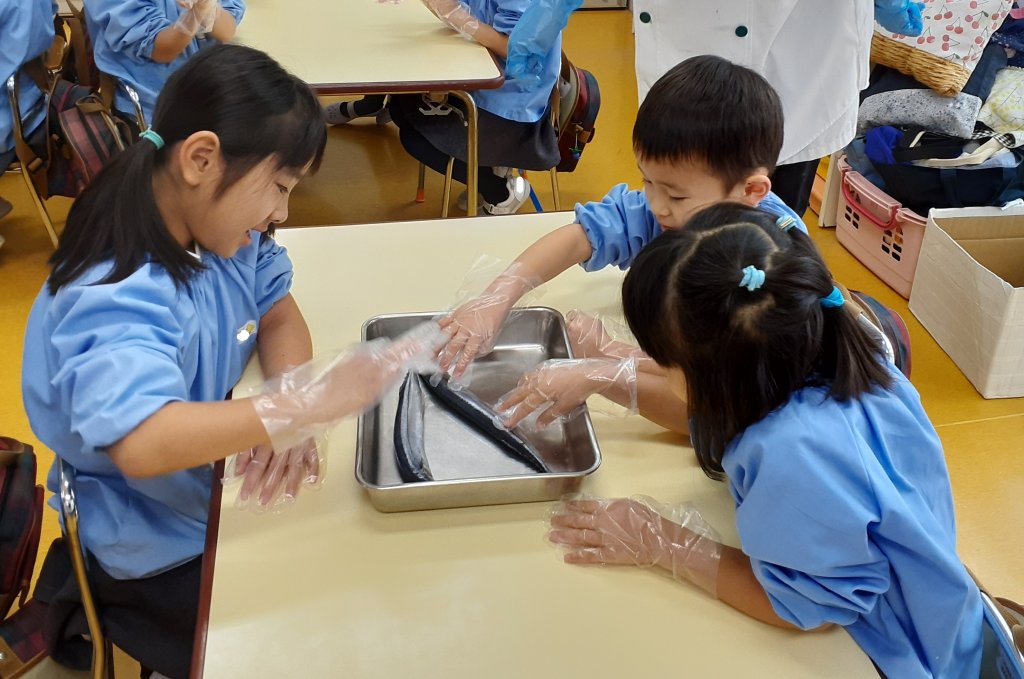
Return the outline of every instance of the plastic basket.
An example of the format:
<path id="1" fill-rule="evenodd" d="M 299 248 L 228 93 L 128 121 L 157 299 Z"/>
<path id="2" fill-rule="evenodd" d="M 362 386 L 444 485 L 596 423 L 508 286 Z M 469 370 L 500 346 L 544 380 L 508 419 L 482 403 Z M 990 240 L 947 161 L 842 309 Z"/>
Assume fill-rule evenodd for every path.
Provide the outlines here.
<path id="1" fill-rule="evenodd" d="M 847 164 L 844 156 L 839 159 L 837 168 L 841 173 L 841 191 L 836 219 L 838 241 L 883 281 L 905 298 L 909 298 L 927 220 L 890 197 Z"/>

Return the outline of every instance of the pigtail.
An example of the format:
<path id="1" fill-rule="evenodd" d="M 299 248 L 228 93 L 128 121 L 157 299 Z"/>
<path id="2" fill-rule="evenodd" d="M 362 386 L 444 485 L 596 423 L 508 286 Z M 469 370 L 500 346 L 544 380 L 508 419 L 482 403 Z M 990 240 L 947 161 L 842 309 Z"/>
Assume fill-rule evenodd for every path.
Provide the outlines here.
<path id="1" fill-rule="evenodd" d="M 845 306 L 823 309 L 824 324 L 823 328 L 821 372 L 833 375 L 830 384 L 830 395 L 841 401 L 849 400 L 869 391 L 877 385 L 887 390 L 892 386 L 893 377 L 886 368 L 883 348 L 865 329 L 853 313 Z"/>
<path id="2" fill-rule="evenodd" d="M 100 282 L 116 282 L 130 275 L 149 259 L 159 261 L 178 285 L 186 284 L 191 274 L 203 266 L 171 237 L 156 205 L 152 184 L 157 154 L 162 152 L 152 143 L 142 139 L 114 157 L 84 190 L 73 204 L 57 249 L 50 259 L 52 270 L 47 285 L 51 295 L 100 262 L 112 260 L 112 268 Z"/>

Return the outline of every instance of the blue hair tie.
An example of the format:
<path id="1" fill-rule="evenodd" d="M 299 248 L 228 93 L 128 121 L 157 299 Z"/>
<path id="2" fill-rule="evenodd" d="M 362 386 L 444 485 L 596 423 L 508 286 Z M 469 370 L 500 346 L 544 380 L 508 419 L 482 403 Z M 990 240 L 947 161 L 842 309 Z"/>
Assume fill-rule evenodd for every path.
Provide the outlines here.
<path id="1" fill-rule="evenodd" d="M 163 139 L 156 131 L 151 128 L 149 128 L 140 133 L 140 138 L 146 139 L 153 143 L 157 150 L 161 149 L 165 144 Z"/>
<path id="2" fill-rule="evenodd" d="M 783 215 L 776 220 L 776 225 L 781 231 L 785 232 L 789 232 L 796 224 L 796 220 L 791 216 L 787 215 Z"/>
<path id="3" fill-rule="evenodd" d="M 822 307 L 827 309 L 832 308 L 838 308 L 844 306 L 845 301 L 842 293 L 837 286 L 833 286 L 832 291 L 826 296 L 821 298 L 820 302 Z"/>
<path id="4" fill-rule="evenodd" d="M 749 291 L 754 291 L 758 289 L 764 284 L 766 276 L 765 272 L 753 266 L 747 266 L 742 269 L 743 275 L 738 287 L 744 287 Z"/>

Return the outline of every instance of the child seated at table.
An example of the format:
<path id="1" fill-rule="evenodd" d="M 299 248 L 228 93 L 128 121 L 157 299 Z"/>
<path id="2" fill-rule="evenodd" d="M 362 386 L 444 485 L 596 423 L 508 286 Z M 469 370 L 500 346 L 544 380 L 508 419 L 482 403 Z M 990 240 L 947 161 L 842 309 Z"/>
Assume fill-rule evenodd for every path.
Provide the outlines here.
<path id="1" fill-rule="evenodd" d="M 778 229 L 774 215 L 733 203 L 708 207 L 689 220 L 685 229 L 660 236 L 636 257 L 621 289 L 625 316 L 642 349 L 666 371 L 677 395 L 688 404 L 687 429 L 700 466 L 711 478 L 726 479 L 736 506 L 736 526 L 742 549 L 721 545 L 692 505 L 661 506 L 646 498 L 587 498 L 565 502 L 551 518 L 550 540 L 565 547 L 568 563 L 659 566 L 679 581 L 691 582 L 736 609 L 767 624 L 807 630 L 841 624 L 886 677 L 978 677 L 982 656 L 982 601 L 977 586 L 957 555 L 953 499 L 942 446 L 914 388 L 886 357 L 845 303 L 814 243 L 802 231 Z"/>
<path id="2" fill-rule="evenodd" d="M 261 508 L 285 507 L 303 487 L 321 480 L 323 449 L 315 443 L 318 434 L 368 406 L 422 354 L 435 354 L 442 334 L 434 323 L 393 341 L 369 345 L 314 363 L 309 329 L 291 293 L 292 267 L 286 251 L 269 236 L 273 226 L 287 219 L 289 196 L 302 177 L 318 168 L 327 142 L 322 110 L 312 90 L 263 53 L 240 45 L 216 45 L 200 52 L 169 78 L 157 101 L 151 128 L 109 163 L 74 202 L 52 262 L 51 274 L 35 300 L 27 323 L 22 378 L 24 405 L 34 433 L 58 458 L 48 477 L 48 488 L 57 493 L 61 459 L 75 471 L 74 490 L 81 513 L 80 538 L 87 555 L 91 585 L 111 641 L 147 667 L 173 679 L 188 677 L 198 605 L 201 566 L 211 494 L 221 491 L 211 463 L 237 453 L 235 473 L 244 476 L 239 497 Z M 257 396 L 225 400 L 254 353 L 267 380 Z M 77 591 L 72 580 L 49 605 L 53 615 L 75 615 Z M 51 649 L 79 631 L 59 620 L 46 625 Z"/>
<path id="3" fill-rule="evenodd" d="M 515 214 L 526 202 L 530 194 L 529 183 L 511 170 L 547 170 L 557 165 L 560 158 L 557 135 L 549 119 L 549 101 L 561 67 L 561 38 L 560 34 L 548 53 L 537 85 L 523 92 L 517 83 L 508 80 L 501 88 L 470 92 L 478 108 L 478 187 L 483 209 L 491 215 Z M 391 96 L 387 109 L 391 118 L 400 129 L 401 144 L 412 156 L 439 173 L 445 173 L 449 157 L 453 159 L 453 179 L 466 183 L 467 134 L 462 103 L 450 98 L 443 104 L 429 103 L 424 94 Z M 422 0 L 435 15 L 454 29 L 486 47 L 500 57 L 502 68 L 508 52 L 509 35 L 532 0 Z M 380 96 L 328 105 L 326 115 L 329 123 L 341 124 L 361 116 L 377 116 L 380 123 L 385 97 Z"/>
<path id="4" fill-rule="evenodd" d="M 245 10 L 244 0 L 90 0 L 86 5 L 87 26 L 92 43 L 96 66 L 102 72 L 133 88 L 138 94 L 145 122 L 151 122 L 156 99 L 166 80 L 203 46 L 215 42 L 230 42 Z M 136 124 L 135 108 L 125 91 L 120 87 L 115 94 L 115 108 L 129 123 Z"/>

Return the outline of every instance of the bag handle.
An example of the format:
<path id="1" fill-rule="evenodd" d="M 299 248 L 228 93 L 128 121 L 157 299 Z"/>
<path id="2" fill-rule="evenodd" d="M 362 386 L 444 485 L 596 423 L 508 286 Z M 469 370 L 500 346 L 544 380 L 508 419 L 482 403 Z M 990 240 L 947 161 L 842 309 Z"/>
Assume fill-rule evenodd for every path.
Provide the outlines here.
<path id="1" fill-rule="evenodd" d="M 888 222 L 885 222 L 875 216 L 868 211 L 859 212 L 860 215 L 865 218 L 880 230 L 885 231 L 892 230 L 896 223 L 899 208 L 891 208 L 891 214 Z M 846 172 L 843 176 L 841 187 L 842 193 L 848 204 L 853 205 L 859 205 L 860 203 L 853 194 L 849 184 L 849 178 L 850 172 Z"/>

